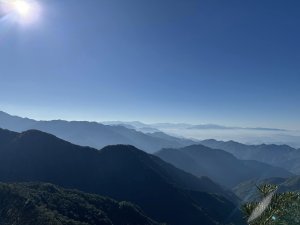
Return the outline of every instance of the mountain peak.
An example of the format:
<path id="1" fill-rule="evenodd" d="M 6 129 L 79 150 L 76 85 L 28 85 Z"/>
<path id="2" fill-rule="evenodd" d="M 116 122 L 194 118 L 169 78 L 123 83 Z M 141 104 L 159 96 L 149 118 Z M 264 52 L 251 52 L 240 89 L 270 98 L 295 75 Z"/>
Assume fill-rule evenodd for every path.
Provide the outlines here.
<path id="1" fill-rule="evenodd" d="M 69 143 L 46 133 L 34 130 L 30 130 L 20 134 L 12 141 L 3 141 L 3 147 L 0 152 L 0 177 L 3 182 L 25 182 L 32 181 L 49 182 L 66 188 L 77 189 L 87 192 L 109 196 L 117 200 L 131 201 L 141 206 L 146 213 L 156 220 L 176 225 L 186 224 L 193 225 L 204 223 L 210 225 L 217 224 L 213 221 L 221 222 L 225 220 L 235 207 L 234 201 L 236 197 L 207 178 L 200 179 L 173 166 L 161 160 L 157 157 L 146 153 L 130 145 L 118 145 L 106 147 L 99 151 L 95 149 L 89 149 Z M 215 211 L 206 209 L 205 204 L 210 204 L 221 215 L 216 217 Z M 173 211 L 180 211 L 181 215 L 174 215 Z"/>
<path id="2" fill-rule="evenodd" d="M 18 132 L 23 132 L 31 129 L 40 130 L 54 135 L 62 139 L 81 146 L 89 146 L 95 148 L 100 149 L 107 145 L 126 144 L 133 145 L 140 149 L 144 150 L 150 153 L 154 152 L 166 147 L 182 147 L 191 143 L 190 141 L 175 137 L 162 134 L 154 135 L 121 125 L 105 125 L 97 122 L 81 121 L 66 121 L 62 120 L 40 121 L 13 116 L 3 112 L 0 116 L 0 127 Z"/>
<path id="3" fill-rule="evenodd" d="M 123 154 L 131 155 L 129 154 L 136 155 L 144 155 L 146 156 L 148 154 L 143 151 L 139 149 L 134 146 L 130 145 L 126 145 L 121 144 L 117 145 L 110 145 L 105 147 L 100 150 L 100 153 L 105 154 L 120 154 L 125 155 Z"/>

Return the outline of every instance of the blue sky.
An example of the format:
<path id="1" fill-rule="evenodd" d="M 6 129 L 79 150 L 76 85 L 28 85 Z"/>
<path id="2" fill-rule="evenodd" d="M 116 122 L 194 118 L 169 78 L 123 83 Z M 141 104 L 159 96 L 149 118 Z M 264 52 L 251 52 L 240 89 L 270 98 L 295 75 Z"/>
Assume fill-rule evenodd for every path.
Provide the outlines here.
<path id="1" fill-rule="evenodd" d="M 9 113 L 41 119 L 98 120 L 138 120 L 146 122 L 170 122 L 215 123 L 224 125 L 274 127 L 293 129 L 300 129 L 300 2 L 296 0 L 254 0 L 250 1 L 232 0 L 150 0 L 44 0 L 40 2 L 42 9 L 41 21 L 27 26 L 0 21 L 0 109 Z"/>

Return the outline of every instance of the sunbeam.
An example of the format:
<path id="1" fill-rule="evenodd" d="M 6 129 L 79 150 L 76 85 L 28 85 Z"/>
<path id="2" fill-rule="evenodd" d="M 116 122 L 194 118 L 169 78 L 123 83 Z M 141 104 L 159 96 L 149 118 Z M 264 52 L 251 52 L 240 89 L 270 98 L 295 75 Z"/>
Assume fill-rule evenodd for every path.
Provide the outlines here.
<path id="1" fill-rule="evenodd" d="M 0 15 L 2 19 L 1 18 L 2 22 L 5 17 L 5 21 L 9 21 L 14 22 L 21 24 L 30 24 L 37 21 L 40 17 L 41 12 L 41 8 L 40 4 L 36 1 L 32 0 L 9 0 L 11 1 L 6 0 L 2 0 L 1 2 L 0 0 Z"/>

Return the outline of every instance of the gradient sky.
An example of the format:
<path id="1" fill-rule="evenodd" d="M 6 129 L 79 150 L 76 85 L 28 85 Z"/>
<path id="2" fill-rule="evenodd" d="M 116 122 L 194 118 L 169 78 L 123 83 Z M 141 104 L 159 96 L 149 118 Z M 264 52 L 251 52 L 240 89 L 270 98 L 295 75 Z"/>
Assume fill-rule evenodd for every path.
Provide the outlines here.
<path id="1" fill-rule="evenodd" d="M 83 0 L 40 0 L 43 9 L 42 18 L 38 23 L 24 26 L 0 21 L 0 109 L 9 113 L 41 119 L 98 120 L 138 120 L 146 122 L 170 122 L 215 123 L 224 125 L 274 127 L 300 129 L 300 0 L 254 0 L 248 1 L 232 0 Z"/>

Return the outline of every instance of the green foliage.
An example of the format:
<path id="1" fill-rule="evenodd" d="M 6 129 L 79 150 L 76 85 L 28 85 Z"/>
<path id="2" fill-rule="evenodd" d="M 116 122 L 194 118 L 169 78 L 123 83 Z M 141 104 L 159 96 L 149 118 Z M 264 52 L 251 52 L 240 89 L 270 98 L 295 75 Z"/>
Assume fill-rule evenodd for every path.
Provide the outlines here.
<path id="1" fill-rule="evenodd" d="M 85 193 L 77 191 L 63 189 L 51 184 L 34 183 L 20 184 L 0 184 L 0 224 L 3 225 L 86 225 L 139 225 L 159 225 L 149 218 L 136 206 L 127 202 L 118 202 L 109 198 Z"/>
<path id="2" fill-rule="evenodd" d="M 259 192 L 262 200 L 259 202 L 250 202 L 243 205 L 242 209 L 248 221 L 248 225 L 296 225 L 300 224 L 300 193 L 294 192 L 276 193 L 278 186 L 269 184 L 265 184 L 258 187 Z M 249 221 L 249 218 L 253 218 L 253 214 L 256 214 L 255 219 Z M 272 200 L 269 202 L 265 200 L 268 198 Z M 267 207 L 263 208 L 263 205 Z"/>

